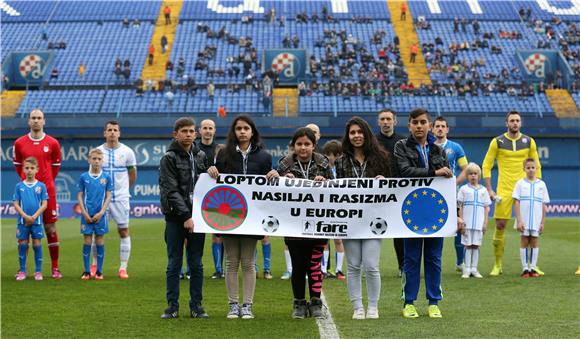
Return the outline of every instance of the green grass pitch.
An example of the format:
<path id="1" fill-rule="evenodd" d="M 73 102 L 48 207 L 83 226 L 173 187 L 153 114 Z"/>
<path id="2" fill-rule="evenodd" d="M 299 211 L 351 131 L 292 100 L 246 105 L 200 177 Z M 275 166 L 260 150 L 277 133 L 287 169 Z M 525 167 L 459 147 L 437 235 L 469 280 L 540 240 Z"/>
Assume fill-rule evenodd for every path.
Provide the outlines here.
<path id="1" fill-rule="evenodd" d="M 181 282 L 181 319 L 164 321 L 158 318 L 165 307 L 165 276 L 166 258 L 163 238 L 164 222 L 160 220 L 133 220 L 131 225 L 132 251 L 129 267 L 130 280 L 122 281 L 117 278 L 119 240 L 115 230 L 106 236 L 105 281 L 81 281 L 82 265 L 82 241 L 77 220 L 64 220 L 57 223 L 61 244 L 61 268 L 65 279 L 56 282 L 49 277 L 50 257 L 44 240 L 44 281 L 34 281 L 30 274 L 33 270 L 32 256 L 28 257 L 29 279 L 17 283 L 13 277 L 17 269 L 17 254 L 14 220 L 3 220 L 1 228 L 2 259 L 1 328 L 3 338 L 47 337 L 78 338 L 146 337 L 157 338 L 183 337 L 194 338 L 315 338 L 320 336 L 314 320 L 291 320 L 292 296 L 290 282 L 278 279 L 284 270 L 283 243 L 280 238 L 273 238 L 272 261 L 274 280 L 259 279 L 255 293 L 254 320 L 226 320 L 227 300 L 224 281 L 209 279 L 213 271 L 210 236 L 206 237 L 204 261 L 204 305 L 211 318 L 207 320 L 187 318 L 188 282 Z M 539 265 L 547 276 L 536 279 L 519 278 L 519 235 L 511 229 L 507 234 L 503 276 L 496 278 L 487 277 L 493 261 L 490 231 L 485 236 L 479 267 L 485 278 L 463 280 L 455 270 L 453 241 L 447 238 L 444 249 L 442 283 L 445 298 L 440 304 L 444 318 L 430 320 L 426 313 L 425 291 L 421 289 L 417 306 L 422 317 L 413 321 L 401 318 L 400 279 L 396 277 L 396 262 L 391 239 L 384 240 L 381 258 L 382 287 L 379 320 L 353 321 L 345 282 L 330 279 L 325 281 L 323 289 L 341 338 L 429 337 L 576 337 L 580 320 L 580 276 L 573 275 L 580 262 L 580 219 L 548 219 L 545 234 L 541 237 Z"/>

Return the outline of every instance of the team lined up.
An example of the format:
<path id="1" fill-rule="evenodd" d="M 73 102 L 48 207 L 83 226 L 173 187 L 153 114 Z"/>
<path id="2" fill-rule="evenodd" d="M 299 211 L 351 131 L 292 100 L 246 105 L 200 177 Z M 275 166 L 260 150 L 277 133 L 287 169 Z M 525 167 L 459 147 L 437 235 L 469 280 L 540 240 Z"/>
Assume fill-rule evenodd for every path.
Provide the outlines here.
<path id="1" fill-rule="evenodd" d="M 166 223 L 165 232 L 168 260 L 166 279 L 168 307 L 161 316 L 165 319 L 179 317 L 179 280 L 182 269 L 184 245 L 190 281 L 190 316 L 197 318 L 209 317 L 202 307 L 202 290 L 203 278 L 202 259 L 205 234 L 193 233 L 192 206 L 193 189 L 200 174 L 206 172 L 215 179 L 220 173 L 265 175 L 268 179 L 282 176 L 320 180 L 336 178 L 359 178 L 456 176 L 459 185 L 467 178 L 468 183 L 460 188 L 458 195 L 458 234 L 456 238 L 457 264 L 463 271 L 462 277 L 482 277 L 477 268 L 479 251 L 492 199 L 496 201 L 494 244 L 496 263 L 491 275 L 500 274 L 503 251 L 503 229 L 511 214 L 511 199 L 515 199 L 517 226 L 522 235 L 521 254 L 524 276 L 537 276 L 537 238 L 543 230 L 545 219 L 545 203 L 549 201 L 545 184 L 535 177 L 539 164 L 534 140 L 520 133 L 521 117 L 518 112 L 509 112 L 505 121 L 509 132 L 492 140 L 482 168 L 487 190 L 479 185 L 481 170 L 475 163 L 468 164 L 461 146 L 446 139 L 448 128 L 446 120 L 438 117 L 432 125 L 428 111 L 416 108 L 409 114 L 408 125 L 410 135 L 406 138 L 395 133 L 396 113 L 390 109 L 379 112 L 378 121 L 381 131 L 375 138 L 367 121 L 358 117 L 351 118 L 346 125 L 342 142 L 332 141 L 323 147 L 323 154 L 318 153 L 316 128 L 297 129 L 290 143 L 290 153 L 280 160 L 277 171 L 272 168 L 272 158 L 265 148 L 256 125 L 248 116 L 238 116 L 233 120 L 224 146 L 218 148 L 213 141 L 215 126 L 211 120 L 211 143 L 204 142 L 202 122 L 202 142 L 200 146 L 195 143 L 196 131 L 194 120 L 180 117 L 175 123 L 172 142 L 161 161 L 159 178 L 161 207 Z M 122 235 L 123 226 L 128 226 L 128 187 L 136 178 L 134 152 L 118 142 L 120 132 L 117 123 L 111 122 L 105 128 L 106 144 L 89 153 L 90 170 L 80 177 L 78 197 L 82 212 L 81 231 L 84 236 L 83 255 L 85 268 L 81 279 L 101 279 L 104 256 L 103 235 L 108 232 L 106 211 L 115 219 Z M 443 238 L 414 238 L 394 241 L 403 284 L 403 316 L 416 319 L 419 315 L 414 305 L 420 285 L 421 257 L 425 257 L 425 279 L 429 317 L 442 317 L 438 304 L 442 297 L 440 284 Z M 222 235 L 214 238 L 212 248 L 217 275 L 223 274 L 218 268 L 222 240 L 225 262 L 225 277 L 229 307 L 227 318 L 254 318 L 252 307 L 256 280 L 255 257 L 257 240 L 263 237 L 247 235 Z M 320 298 L 323 280 L 322 265 L 327 239 L 284 238 L 292 264 L 293 318 L 324 317 L 324 307 Z M 381 282 L 379 267 L 381 239 L 345 239 L 343 243 L 347 261 L 347 286 L 353 309 L 353 319 L 377 319 Z M 50 205 L 51 195 L 36 174 L 41 166 L 34 165 L 34 157 L 28 156 L 21 166 L 25 180 L 17 186 L 14 199 L 20 216 L 18 226 L 20 269 L 16 279 L 21 280 L 26 277 L 26 254 L 31 233 L 38 273 L 42 260 L 40 241 L 43 235 L 39 215 Z M 27 136 L 32 142 L 31 149 L 42 149 L 44 117 L 40 111 L 32 111 L 30 120 L 31 134 Z M 498 196 L 491 188 L 489 177 L 496 157 L 499 169 Z M 123 256 L 123 244 L 121 239 L 121 266 L 119 276 L 127 279 L 126 266 L 128 255 Z M 35 198 L 31 204 L 18 195 L 23 187 L 31 189 Z M 122 186 L 126 189 L 126 196 L 118 192 L 116 180 L 117 171 L 126 175 Z M 362 291 L 362 269 L 366 278 L 368 302 L 365 312 Z M 96 267 L 89 268 L 91 243 L 95 241 Z M 241 266 L 243 277 L 243 293 L 240 304 L 238 273 Z M 124 166 L 111 166 L 107 175 L 105 162 L 115 164 L 132 156 Z M 121 144 L 130 151 L 120 156 Z M 15 146 L 15 164 L 19 166 L 19 160 Z M 528 260 L 526 249 L 529 245 L 532 249 Z M 306 301 L 306 281 L 310 299 Z"/>

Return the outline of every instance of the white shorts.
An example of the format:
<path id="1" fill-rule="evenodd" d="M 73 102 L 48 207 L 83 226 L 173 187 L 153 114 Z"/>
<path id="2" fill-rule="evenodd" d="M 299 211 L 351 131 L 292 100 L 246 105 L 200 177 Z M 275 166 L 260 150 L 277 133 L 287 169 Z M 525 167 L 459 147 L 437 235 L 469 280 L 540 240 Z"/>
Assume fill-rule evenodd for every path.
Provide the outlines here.
<path id="1" fill-rule="evenodd" d="M 524 229 L 523 233 L 522 231 L 521 234 L 522 236 L 526 236 L 539 237 L 539 231 L 537 230 Z"/>
<path id="2" fill-rule="evenodd" d="M 109 215 L 109 219 L 114 220 L 117 225 L 117 228 L 121 228 L 123 229 L 129 227 L 129 217 L 130 207 L 129 200 L 124 200 L 120 201 L 111 202 L 108 209 Z"/>
<path id="3" fill-rule="evenodd" d="M 483 231 L 480 230 L 466 229 L 464 234 L 462 234 L 461 239 L 461 241 L 462 245 L 467 246 L 481 246 L 483 237 Z"/>

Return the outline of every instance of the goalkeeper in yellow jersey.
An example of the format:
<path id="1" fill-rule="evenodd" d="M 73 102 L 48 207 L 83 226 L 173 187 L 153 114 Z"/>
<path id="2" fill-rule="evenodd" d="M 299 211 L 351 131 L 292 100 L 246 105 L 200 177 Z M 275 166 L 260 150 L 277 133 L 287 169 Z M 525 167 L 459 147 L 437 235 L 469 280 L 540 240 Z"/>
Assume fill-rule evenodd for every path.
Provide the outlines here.
<path id="1" fill-rule="evenodd" d="M 494 217 L 496 224 L 496 229 L 493 235 L 493 243 L 495 259 L 495 264 L 490 274 L 492 276 L 499 276 L 502 272 L 502 260 L 504 252 L 505 228 L 508 220 L 512 218 L 512 210 L 513 200 L 512 195 L 516 182 L 525 176 L 525 174 L 521 165 L 526 158 L 531 158 L 535 159 L 538 165 L 537 172 L 537 177 L 541 178 L 541 169 L 535 141 L 530 137 L 521 133 L 520 130 L 522 121 L 520 113 L 516 111 L 509 111 L 506 116 L 506 122 L 507 132 L 501 135 L 496 137 L 491 141 L 482 166 L 485 185 L 489 193 L 491 200 L 496 202 Z M 496 158 L 498 167 L 498 178 L 497 191 L 493 190 L 491 182 L 491 174 Z"/>

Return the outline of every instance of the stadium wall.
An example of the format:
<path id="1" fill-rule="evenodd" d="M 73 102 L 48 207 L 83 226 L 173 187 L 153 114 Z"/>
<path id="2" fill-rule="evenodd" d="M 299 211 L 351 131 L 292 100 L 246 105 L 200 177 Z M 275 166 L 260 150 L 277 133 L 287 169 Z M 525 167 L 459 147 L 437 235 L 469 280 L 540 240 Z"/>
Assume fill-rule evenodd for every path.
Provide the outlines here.
<path id="1" fill-rule="evenodd" d="M 537 138 L 538 150 L 543 168 L 543 176 L 548 186 L 553 203 L 549 207 L 550 216 L 580 216 L 580 179 L 577 174 L 580 170 L 580 140 L 565 138 Z M 138 164 L 138 182 L 132 189 L 132 209 L 131 214 L 135 217 L 162 217 L 159 209 L 158 164 L 171 140 L 161 138 L 124 139 L 123 141 L 135 151 Z M 61 141 L 62 161 L 62 168 L 56 181 L 57 198 L 61 206 L 61 217 L 75 217 L 76 184 L 80 174 L 88 169 L 87 157 L 90 149 L 103 143 L 103 138 L 85 139 L 67 139 Z M 2 217 L 15 217 L 15 212 L 11 204 L 14 186 L 19 181 L 12 164 L 12 146 L 15 139 L 3 139 L 1 145 L 1 168 L 2 172 L 1 211 Z M 456 138 L 452 139 L 463 145 L 469 160 L 481 164 L 490 141 L 489 137 L 484 138 Z M 286 154 L 289 138 L 277 138 L 272 137 L 264 139 L 276 165 L 278 160 Z M 217 139 L 218 143 L 223 143 L 224 139 Z M 494 170 L 493 178 L 498 177 Z M 329 139 L 322 139 L 322 144 Z"/>

